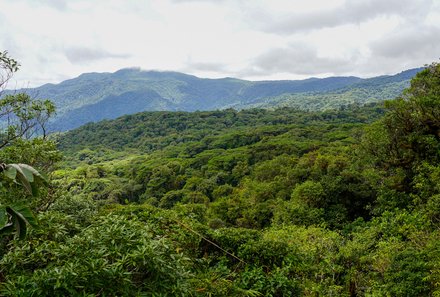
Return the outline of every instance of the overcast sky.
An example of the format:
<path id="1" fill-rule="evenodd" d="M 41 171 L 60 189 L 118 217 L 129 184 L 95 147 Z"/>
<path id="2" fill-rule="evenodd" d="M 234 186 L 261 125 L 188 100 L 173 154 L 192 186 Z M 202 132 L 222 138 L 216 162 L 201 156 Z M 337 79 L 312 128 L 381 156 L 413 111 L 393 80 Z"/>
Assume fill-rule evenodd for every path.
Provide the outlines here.
<path id="1" fill-rule="evenodd" d="M 111 72 L 128 67 L 139 67 L 146 69 L 181 71 L 203 77 L 235 77 L 254 80 L 279 79 L 301 79 L 312 76 L 318 77 L 352 75 L 364 77 L 395 73 L 440 60 L 440 0 L 84 0 L 0 0 L 0 51 L 7 50 L 11 56 L 19 60 L 22 65 L 10 87 L 37 86 L 49 82 L 56 83 L 86 72 Z"/>

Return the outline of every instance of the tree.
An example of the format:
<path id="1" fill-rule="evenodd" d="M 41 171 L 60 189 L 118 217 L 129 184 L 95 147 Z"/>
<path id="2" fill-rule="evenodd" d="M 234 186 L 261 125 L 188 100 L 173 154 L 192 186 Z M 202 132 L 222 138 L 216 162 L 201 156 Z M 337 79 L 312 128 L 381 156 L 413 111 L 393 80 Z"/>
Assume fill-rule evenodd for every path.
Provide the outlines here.
<path id="1" fill-rule="evenodd" d="M 425 160 L 436 162 L 440 161 L 440 64 L 436 63 L 432 63 L 414 77 L 411 82 L 411 86 L 404 91 L 403 95 L 393 101 L 388 101 L 386 106 L 391 110 L 384 119 L 384 124 L 390 141 L 389 154 L 388 159 L 392 165 L 398 165 L 408 169 L 413 168 L 415 164 Z"/>
<path id="2" fill-rule="evenodd" d="M 38 133 L 45 138 L 47 133 L 45 126 L 49 118 L 55 111 L 53 103 L 48 100 L 37 100 L 24 93 L 18 93 L 14 94 L 7 94 L 0 99 L 0 150 L 23 138 L 30 139 Z M 9 234 L 15 232 L 19 238 L 23 238 L 26 234 L 27 225 L 35 225 L 36 221 L 30 209 L 21 205 L 7 203 L 3 205 L 0 203 L 0 235 Z M 15 183 L 23 186 L 28 194 L 36 196 L 39 184 L 48 182 L 35 168 L 26 164 L 10 164 L 0 163 L 0 173 Z M 19 69 L 19 63 L 14 59 L 9 57 L 7 51 L 0 52 L 0 96 L 6 87 L 7 83 L 15 72 Z M 2 163 L 11 153 L 20 156 L 20 149 L 5 154 L 3 150 L 0 155 Z M 14 202 L 18 200 L 16 196 L 19 192 L 14 192 L 7 188 L 6 192 L 14 197 Z M 3 188 L 6 185 L 0 184 Z"/>
<path id="3" fill-rule="evenodd" d="M 50 116 L 55 113 L 55 106 L 50 100 L 40 100 L 34 99 L 26 93 L 10 93 L 0 98 L 0 149 L 10 144 L 13 140 L 24 137 L 28 139 L 36 135 L 43 135 L 45 138 L 47 134 L 47 129 L 46 125 Z M 0 52 L 0 96 L 6 87 L 7 83 L 15 72 L 19 69 L 19 63 L 8 56 L 7 51 Z"/>
<path id="4" fill-rule="evenodd" d="M 0 50 L 0 92 L 6 88 L 7 83 L 10 79 L 12 76 L 14 72 L 18 71 L 20 64 L 15 60 L 9 57 L 7 51 L 1 52 Z"/>
<path id="5" fill-rule="evenodd" d="M 430 165 L 437 166 L 440 161 L 440 63 L 432 63 L 414 77 L 411 81 L 410 87 L 405 90 L 402 95 L 394 100 L 385 102 L 385 106 L 388 110 L 384 118 L 374 124 L 367 130 L 362 143 L 365 149 L 364 162 L 370 163 L 373 175 L 377 175 L 375 186 L 378 194 L 373 212 L 377 214 L 387 210 L 392 210 L 396 208 L 406 208 L 412 204 L 417 205 L 422 201 L 426 201 L 431 194 L 436 194 L 436 192 L 426 192 L 421 196 L 419 195 L 422 188 L 426 188 L 427 182 L 423 181 L 424 172 Z"/>

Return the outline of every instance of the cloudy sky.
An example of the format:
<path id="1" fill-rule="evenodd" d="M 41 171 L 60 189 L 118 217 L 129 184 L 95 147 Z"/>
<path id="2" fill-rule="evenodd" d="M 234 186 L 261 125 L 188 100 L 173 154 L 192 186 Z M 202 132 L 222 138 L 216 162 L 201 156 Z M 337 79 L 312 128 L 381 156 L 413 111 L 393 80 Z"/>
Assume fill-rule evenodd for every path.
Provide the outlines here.
<path id="1" fill-rule="evenodd" d="M 185 0 L 0 0 L 0 51 L 7 50 L 11 56 L 19 60 L 22 66 L 12 82 L 15 87 L 36 86 L 49 82 L 56 83 L 86 72 L 113 72 L 121 68 L 136 67 L 147 69 L 180 71 L 203 77 L 235 77 L 254 80 L 279 79 L 300 79 L 312 76 L 318 77 L 350 75 L 365 77 L 386 74 L 391 74 L 440 60 L 440 0 Z"/>

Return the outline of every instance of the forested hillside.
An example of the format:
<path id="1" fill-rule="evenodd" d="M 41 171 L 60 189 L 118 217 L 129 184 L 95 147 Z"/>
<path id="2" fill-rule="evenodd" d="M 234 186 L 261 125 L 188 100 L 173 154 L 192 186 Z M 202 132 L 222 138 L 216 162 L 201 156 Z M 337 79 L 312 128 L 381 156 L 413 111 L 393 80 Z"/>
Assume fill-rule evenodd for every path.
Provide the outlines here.
<path id="1" fill-rule="evenodd" d="M 7 137 L 8 143 L 0 151 L 2 163 L 0 210 L 0 295 L 5 296 L 385 296 L 436 296 L 440 294 L 440 165 L 440 64 L 432 64 L 413 78 L 410 86 L 400 97 L 382 104 L 352 105 L 338 110 L 306 112 L 287 107 L 273 110 L 260 109 L 187 112 L 144 112 L 94 124 L 46 138 Z M 38 115 L 30 112 L 28 119 Z"/>
<path id="2" fill-rule="evenodd" d="M 207 79 L 176 72 L 143 71 L 138 68 L 120 70 L 114 73 L 91 73 L 83 74 L 76 78 L 64 81 L 59 84 L 47 84 L 37 88 L 22 90 L 34 98 L 47 98 L 53 101 L 57 108 L 57 115 L 51 119 L 49 127 L 51 131 L 62 131 L 69 130 L 90 122 L 95 122 L 105 119 L 111 119 L 141 111 L 184 111 L 211 110 L 233 108 L 237 109 L 260 108 L 294 107 L 302 110 L 323 111 L 329 109 L 335 109 L 352 104 L 362 104 L 395 98 L 409 85 L 409 81 L 421 68 L 409 70 L 395 75 L 363 79 L 356 77 L 346 77 L 312 78 L 303 80 L 265 81 L 248 81 L 231 78 L 215 79 Z"/>

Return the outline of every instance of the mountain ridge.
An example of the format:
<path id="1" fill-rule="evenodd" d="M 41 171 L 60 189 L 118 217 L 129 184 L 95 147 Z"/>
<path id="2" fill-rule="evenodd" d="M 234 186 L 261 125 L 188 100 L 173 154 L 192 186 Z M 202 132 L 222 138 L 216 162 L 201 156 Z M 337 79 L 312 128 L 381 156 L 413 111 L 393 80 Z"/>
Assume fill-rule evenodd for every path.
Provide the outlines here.
<path id="1" fill-rule="evenodd" d="M 222 78 L 201 78 L 193 75 L 172 71 L 143 70 L 139 68 L 124 68 L 112 73 L 108 72 L 100 73 L 96 72 L 84 73 L 74 78 L 55 84 L 45 84 L 37 88 L 23 89 L 17 91 L 29 93 L 33 97 L 53 100 L 57 108 L 57 116 L 50 122 L 50 130 L 55 131 L 63 131 L 75 128 L 89 122 L 94 122 L 104 119 L 112 119 L 123 115 L 141 111 L 157 111 L 161 110 L 178 111 L 212 110 L 229 108 L 242 109 L 257 107 L 262 108 L 272 108 L 282 106 L 288 106 L 306 110 L 319 110 L 332 109 L 355 103 L 362 104 L 395 98 L 409 85 L 409 80 L 423 68 L 409 69 L 393 75 L 386 75 L 369 78 L 362 78 L 354 76 L 341 76 L 321 78 L 313 77 L 301 80 L 274 80 L 252 81 L 228 77 Z"/>

